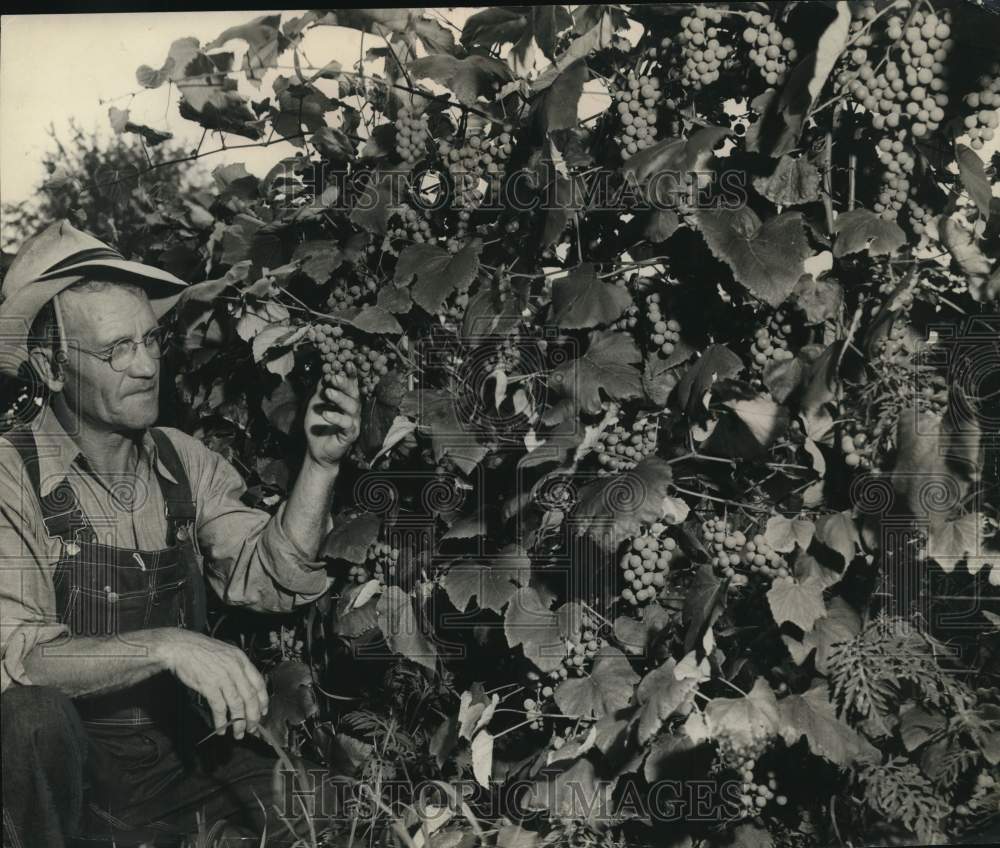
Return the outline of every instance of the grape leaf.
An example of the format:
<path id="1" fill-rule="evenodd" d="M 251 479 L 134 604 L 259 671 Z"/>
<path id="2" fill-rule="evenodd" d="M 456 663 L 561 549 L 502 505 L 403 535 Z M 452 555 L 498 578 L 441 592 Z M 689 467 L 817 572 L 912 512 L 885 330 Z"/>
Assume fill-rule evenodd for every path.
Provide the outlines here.
<path id="1" fill-rule="evenodd" d="M 985 170 L 983 162 L 977 153 L 965 145 L 957 144 L 956 149 L 956 159 L 959 169 L 959 173 L 963 184 L 985 220 L 989 220 L 992 195 L 990 183 Z"/>
<path id="2" fill-rule="evenodd" d="M 857 543 L 860 541 L 856 521 L 849 510 L 822 516 L 816 523 L 815 539 L 841 556 L 845 564 L 849 564 L 853 560 Z"/>
<path id="3" fill-rule="evenodd" d="M 758 678 L 748 696 L 736 698 L 713 698 L 705 708 L 706 719 L 713 739 L 727 739 L 736 747 L 751 747 L 776 735 L 780 729 L 780 720 L 777 701 L 770 686 L 764 678 Z"/>
<path id="4" fill-rule="evenodd" d="M 983 276 L 990 273 L 991 263 L 981 249 L 975 236 L 959 222 L 950 217 L 942 217 L 939 221 L 938 228 L 942 242 L 951 254 L 956 263 L 963 272 L 974 277 Z"/>
<path id="5" fill-rule="evenodd" d="M 970 573 L 978 573 L 984 563 L 981 555 L 985 547 L 982 536 L 984 518 L 980 513 L 970 512 L 956 519 L 933 521 L 928 529 L 927 548 L 927 555 L 936 562 L 947 573 L 953 572 L 957 564 L 963 561 L 967 562 Z"/>
<path id="6" fill-rule="evenodd" d="M 298 262 L 303 272 L 316 283 L 323 284 L 328 282 L 333 272 L 342 264 L 344 257 L 337 242 L 329 239 L 317 239 L 303 242 L 297 245 L 292 257 L 292 262 Z"/>
<path id="7" fill-rule="evenodd" d="M 552 296 L 553 322 L 562 329 L 583 329 L 608 324 L 616 320 L 633 301 L 627 288 L 599 280 L 593 263 L 584 263 L 573 268 L 565 278 L 555 281 L 552 286 Z"/>
<path id="8" fill-rule="evenodd" d="M 731 410 L 744 425 L 758 445 L 766 449 L 785 431 L 790 416 L 787 410 L 773 400 L 763 395 L 758 395 L 753 397 L 725 400 L 722 405 Z"/>
<path id="9" fill-rule="evenodd" d="M 899 730 L 901 738 L 907 751 L 912 752 L 945 730 L 948 722 L 944 715 L 940 713 L 931 713 L 918 704 L 913 704 L 908 708 L 901 710 Z"/>
<path id="10" fill-rule="evenodd" d="M 672 657 L 644 676 L 635 694 L 640 707 L 637 719 L 637 738 L 640 745 L 644 745 L 657 734 L 665 721 L 675 714 L 686 714 L 692 708 L 694 701 L 694 693 L 698 687 L 698 679 L 689 677 L 678 678 L 675 672 L 677 664 Z"/>
<path id="11" fill-rule="evenodd" d="M 711 627 L 720 612 L 726 596 L 727 581 L 720 580 L 715 574 L 713 566 L 709 563 L 703 563 L 698 569 L 686 594 L 683 615 L 683 620 L 686 630 L 684 651 L 691 651 L 701 640 L 706 630 Z"/>
<path id="12" fill-rule="evenodd" d="M 639 678 L 622 652 L 611 646 L 604 646 L 598 653 L 590 674 L 584 677 L 567 679 L 556 687 L 554 695 L 555 701 L 561 712 L 566 715 L 600 718 L 611 715 L 628 705 L 634 685 L 639 682 Z"/>
<path id="13" fill-rule="evenodd" d="M 482 247 L 481 239 L 472 239 L 454 255 L 435 245 L 424 243 L 410 245 L 401 252 L 397 262 L 394 279 L 397 284 L 407 285 L 415 276 L 416 280 L 411 293 L 413 300 L 428 312 L 433 313 L 440 309 L 446 297 L 456 290 L 467 288 L 475 279 L 479 269 L 479 253 Z"/>
<path id="14" fill-rule="evenodd" d="M 643 387 L 647 397 L 657 406 L 666 407 L 670 395 L 679 382 L 679 377 L 676 364 L 672 364 L 669 360 L 658 357 L 648 357 L 642 377 Z M 694 351 L 688 349 L 689 355 Z M 682 341 L 678 346 L 683 345 Z"/>
<path id="15" fill-rule="evenodd" d="M 817 280 L 810 274 L 804 274 L 797 283 L 793 291 L 792 296 L 805 315 L 806 321 L 811 324 L 817 324 L 830 319 L 835 319 L 841 310 L 843 302 L 843 288 L 837 281 L 823 278 Z"/>
<path id="16" fill-rule="evenodd" d="M 159 131 L 144 125 L 135 124 L 130 119 L 130 110 L 123 110 L 113 106 L 109 110 L 109 118 L 113 131 L 118 135 L 129 133 L 140 135 L 146 143 L 155 146 L 174 137 L 171 132 Z"/>
<path id="17" fill-rule="evenodd" d="M 526 586 L 530 575 L 530 560 L 526 555 L 508 559 L 498 558 L 488 563 L 463 561 L 453 563 L 440 584 L 455 607 L 460 611 L 465 611 L 471 599 L 475 596 L 478 608 L 489 609 L 499 613 L 515 594 L 520 586 Z"/>
<path id="18" fill-rule="evenodd" d="M 838 258 L 865 250 L 872 256 L 892 253 L 906 243 L 906 236 L 901 227 L 893 221 L 888 221 L 868 209 L 858 208 L 839 215 L 834 224 L 835 241 L 833 251 L 834 258 Z"/>
<path id="19" fill-rule="evenodd" d="M 319 706 L 313 686 L 312 672 L 306 664 L 299 661 L 285 660 L 273 668 L 267 676 L 270 691 L 268 711 L 261 723 L 280 739 L 285 739 L 289 727 L 300 725 L 319 712 Z"/>
<path id="20" fill-rule="evenodd" d="M 806 157 L 795 158 L 785 155 L 780 158 L 773 172 L 767 177 L 755 177 L 753 183 L 758 192 L 778 206 L 788 206 L 811 202 L 819 200 L 820 172 Z"/>
<path id="21" fill-rule="evenodd" d="M 437 651 L 433 644 L 423 635 L 410 597 L 397 586 L 387 586 L 379 598 L 376 610 L 380 628 L 390 649 L 406 658 L 423 666 L 434 672 L 436 668 Z"/>
<path id="22" fill-rule="evenodd" d="M 409 63 L 408 68 L 411 78 L 415 80 L 430 78 L 454 93 L 459 102 L 469 106 L 475 105 L 480 95 L 490 96 L 493 92 L 492 83 L 498 80 L 507 81 L 511 79 L 511 72 L 505 63 L 492 57 L 473 54 L 463 59 L 445 54 L 436 54 L 421 58 Z"/>
<path id="23" fill-rule="evenodd" d="M 804 262 L 812 253 L 805 238 L 801 213 L 787 212 L 762 222 L 753 210 L 745 207 L 735 210 L 702 210 L 696 216 L 706 242 L 715 256 L 729 265 L 736 280 L 748 289 L 752 294 L 773 307 L 780 305 L 792 291 L 804 271 Z"/>
<path id="24" fill-rule="evenodd" d="M 504 630 L 508 644 L 511 648 L 521 645 L 525 656 L 542 671 L 549 672 L 560 668 L 565 651 L 563 633 L 556 612 L 551 610 L 535 588 L 520 588 L 512 597 L 505 615 Z"/>
<path id="25" fill-rule="evenodd" d="M 622 540 L 639 534 L 643 525 L 651 524 L 663 518 L 672 474 L 670 465 L 660 457 L 652 456 L 640 461 L 633 469 L 589 483 L 580 490 L 576 506 L 569 517 L 576 535 L 588 534 L 607 551 L 614 550 Z"/>
<path id="26" fill-rule="evenodd" d="M 471 748 L 473 773 L 478 783 L 485 788 L 489 789 L 493 769 L 494 737 L 484 729 L 479 732 L 472 741 Z"/>
<path id="27" fill-rule="evenodd" d="M 771 516 L 766 523 L 765 538 L 774 550 L 783 553 L 791 553 L 795 548 L 796 544 L 803 550 L 807 549 L 813 537 L 815 530 L 814 522 L 804 519 L 779 516 Z"/>
<path id="28" fill-rule="evenodd" d="M 530 810 L 547 810 L 553 818 L 596 820 L 602 819 L 600 810 L 609 810 L 616 781 L 601 779 L 590 757 L 584 756 L 572 761 L 559 761 L 543 769 L 538 775 L 536 781 L 523 797 L 523 806 Z"/>
<path id="29" fill-rule="evenodd" d="M 498 44 L 511 43 L 516 42 L 525 30 L 528 22 L 526 15 L 527 10 L 523 7 L 492 7 L 476 13 L 468 18 L 464 25 L 460 39 L 461 43 L 468 48 L 479 46 L 488 48 Z"/>
<path id="30" fill-rule="evenodd" d="M 344 590 L 337 602 L 336 614 L 333 618 L 333 632 L 348 639 L 353 639 L 378 628 L 378 618 L 376 610 L 377 602 L 371 599 L 363 605 L 359 605 L 355 602 L 364 588 L 364 584 L 351 584 Z"/>
<path id="31" fill-rule="evenodd" d="M 497 835 L 497 848 L 538 848 L 541 837 L 536 833 L 512 824 L 501 827 Z"/>
<path id="32" fill-rule="evenodd" d="M 880 752 L 859 733 L 837 717 L 834 707 L 830 700 L 827 683 L 818 681 L 803 694 L 792 694 L 782 699 L 778 704 L 780 718 L 779 731 L 786 744 L 792 746 L 804 735 L 812 753 L 842 767 L 848 767 L 860 761 L 874 761 L 879 759 Z"/>
<path id="33" fill-rule="evenodd" d="M 792 578 L 776 578 L 767 594 L 769 605 L 776 623 L 780 625 L 787 621 L 793 623 L 806 633 L 812 631 L 816 621 L 825 616 L 827 612 L 823 599 L 823 583 L 819 578 L 811 577 L 800 583 Z"/>
<path id="34" fill-rule="evenodd" d="M 734 376 L 742 370 L 743 364 L 739 356 L 724 345 L 710 345 L 692 365 L 686 370 L 677 387 L 677 399 L 681 409 L 690 413 L 693 407 L 700 403 L 704 394 L 716 381 Z"/>
<path id="35" fill-rule="evenodd" d="M 832 653 L 838 644 L 853 639 L 861 629 L 861 617 L 844 599 L 837 597 L 830 602 L 826 616 L 816 622 L 813 632 L 806 634 L 801 641 L 786 635 L 782 636 L 796 664 L 801 665 L 808 657 L 812 650 L 816 649 L 815 665 L 818 672 L 825 675 L 829 670 L 828 664 Z"/>
<path id="36" fill-rule="evenodd" d="M 271 68 L 276 67 L 279 54 L 290 44 L 289 40 L 279 29 L 281 15 L 264 15 L 245 24 L 228 28 L 213 41 L 205 46 L 205 50 L 214 50 L 221 47 L 231 40 L 242 40 L 248 44 L 244 57 L 242 68 L 247 79 L 258 88 L 266 71 Z"/>
<path id="37" fill-rule="evenodd" d="M 578 105 L 584 85 L 589 75 L 586 61 L 578 60 L 570 65 L 558 75 L 544 94 L 543 120 L 546 130 L 552 132 L 576 127 L 578 122 Z"/>
<path id="38" fill-rule="evenodd" d="M 556 367 L 551 374 L 550 387 L 555 393 L 569 398 L 581 409 L 590 414 L 598 414 L 601 410 L 601 390 L 614 400 L 625 400 L 642 396 L 641 372 L 633 365 L 641 360 L 641 355 L 632 337 L 624 332 L 605 330 L 592 332 L 589 347 L 584 355 Z"/>
<path id="39" fill-rule="evenodd" d="M 261 401 L 261 407 L 270 424 L 285 433 L 289 433 L 298 413 L 298 407 L 299 401 L 294 388 L 288 381 L 283 379 L 273 391 Z"/>
<path id="40" fill-rule="evenodd" d="M 366 561 L 368 548 L 378 540 L 383 520 L 381 516 L 370 512 L 364 512 L 356 516 L 349 517 L 341 515 L 334 518 L 334 524 L 324 543 L 321 556 L 337 559 L 341 559 L 354 564 L 361 564 Z"/>
<path id="41" fill-rule="evenodd" d="M 669 612 L 657 603 L 644 606 L 641 621 L 625 614 L 614 619 L 614 631 L 616 637 L 628 653 L 636 655 L 642 655 L 649 649 L 655 637 L 667 627 L 673 619 Z"/>

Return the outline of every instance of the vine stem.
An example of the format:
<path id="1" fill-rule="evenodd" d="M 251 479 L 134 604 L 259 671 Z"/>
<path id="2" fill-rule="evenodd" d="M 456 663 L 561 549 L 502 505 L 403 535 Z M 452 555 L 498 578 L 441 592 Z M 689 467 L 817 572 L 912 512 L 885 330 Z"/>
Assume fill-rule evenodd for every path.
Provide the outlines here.
<path id="1" fill-rule="evenodd" d="M 769 508 L 756 506 L 715 496 L 697 492 L 680 487 L 675 484 L 670 484 L 677 492 L 697 498 L 702 498 L 740 508 L 761 512 L 770 512 Z"/>

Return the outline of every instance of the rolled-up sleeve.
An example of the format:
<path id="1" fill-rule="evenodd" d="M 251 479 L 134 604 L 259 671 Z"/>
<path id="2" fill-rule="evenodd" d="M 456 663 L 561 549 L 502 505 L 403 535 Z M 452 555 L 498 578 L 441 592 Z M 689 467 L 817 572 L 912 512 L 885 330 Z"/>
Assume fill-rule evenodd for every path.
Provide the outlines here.
<path id="1" fill-rule="evenodd" d="M 22 485 L 23 466 L 14 450 L 0 450 L 0 691 L 6 690 L 11 684 L 32 685 L 24 666 L 24 660 L 37 645 L 53 641 L 69 632 L 66 626 L 58 622 L 52 571 L 55 555 L 43 546 L 34 523 L 38 507 L 27 485 Z"/>
<path id="2" fill-rule="evenodd" d="M 322 596 L 331 584 L 322 560 L 314 560 L 287 535 L 283 525 L 286 502 L 273 514 L 247 506 L 242 500 L 247 488 L 244 479 L 226 459 L 197 440 L 173 428 L 165 428 L 187 470 L 197 508 L 197 541 L 205 563 L 206 578 L 225 603 L 266 612 L 284 612 Z M 328 517 L 324 535 L 332 528 L 332 517 Z"/>

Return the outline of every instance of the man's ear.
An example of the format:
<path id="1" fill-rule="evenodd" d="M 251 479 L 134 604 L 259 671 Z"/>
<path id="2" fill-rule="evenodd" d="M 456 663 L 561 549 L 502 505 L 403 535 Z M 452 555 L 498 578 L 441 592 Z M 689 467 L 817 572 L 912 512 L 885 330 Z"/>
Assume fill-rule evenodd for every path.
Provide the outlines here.
<path id="1" fill-rule="evenodd" d="M 63 350 L 55 351 L 37 346 L 30 351 L 29 358 L 34 369 L 51 393 L 59 393 L 65 385 L 65 366 L 68 358 Z"/>

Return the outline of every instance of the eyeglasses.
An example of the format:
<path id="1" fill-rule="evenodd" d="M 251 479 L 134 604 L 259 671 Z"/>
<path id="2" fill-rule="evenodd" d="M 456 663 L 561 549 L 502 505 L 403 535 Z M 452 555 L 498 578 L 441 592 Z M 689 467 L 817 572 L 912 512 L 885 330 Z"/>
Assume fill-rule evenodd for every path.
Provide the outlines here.
<path id="1" fill-rule="evenodd" d="M 141 343 L 148 354 L 153 359 L 160 359 L 169 341 L 170 336 L 167 327 L 158 326 L 149 331 L 139 342 L 131 339 L 123 339 L 117 342 L 110 348 L 103 351 L 93 351 L 82 348 L 78 348 L 81 352 L 86 353 L 108 363 L 115 372 L 124 372 L 131 364 Z"/>

